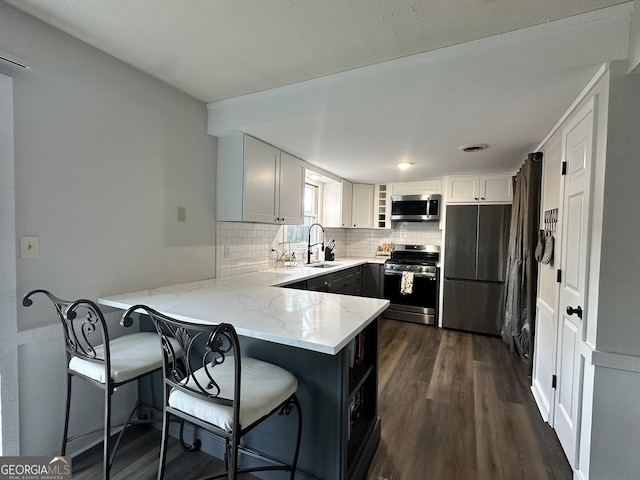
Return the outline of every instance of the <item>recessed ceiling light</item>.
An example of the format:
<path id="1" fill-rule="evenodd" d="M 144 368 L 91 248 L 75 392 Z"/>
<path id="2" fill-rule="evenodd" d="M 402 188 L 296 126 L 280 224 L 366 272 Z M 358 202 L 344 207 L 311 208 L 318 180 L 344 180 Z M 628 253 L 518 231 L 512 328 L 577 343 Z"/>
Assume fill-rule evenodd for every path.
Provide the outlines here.
<path id="1" fill-rule="evenodd" d="M 413 162 L 401 162 L 397 164 L 398 168 L 405 170 L 409 168 L 413 165 Z"/>
<path id="2" fill-rule="evenodd" d="M 317 174 L 312 174 L 308 175 L 308 178 L 314 180 L 320 180 L 322 178 L 321 175 Z"/>
<path id="3" fill-rule="evenodd" d="M 489 148 L 489 145 L 484 143 L 475 143 L 477 144 L 472 144 L 460 146 L 459 150 L 466 153 L 476 153 L 485 150 Z"/>

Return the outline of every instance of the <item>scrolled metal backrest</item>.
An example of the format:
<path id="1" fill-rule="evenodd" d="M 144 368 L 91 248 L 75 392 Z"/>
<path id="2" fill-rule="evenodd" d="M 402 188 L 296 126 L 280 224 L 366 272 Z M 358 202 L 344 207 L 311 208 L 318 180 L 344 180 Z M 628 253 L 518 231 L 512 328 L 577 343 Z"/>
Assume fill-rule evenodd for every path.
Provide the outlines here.
<path id="1" fill-rule="evenodd" d="M 46 290 L 36 289 L 26 294 L 23 300 L 23 306 L 28 307 L 33 304 L 32 296 L 37 293 L 42 293 L 48 297 L 54 305 L 63 328 L 66 348 L 68 356 L 77 356 L 91 361 L 104 362 L 109 356 L 109 340 L 107 326 L 102 312 L 94 302 L 86 299 L 81 299 L 70 301 L 61 299 Z M 104 353 L 99 356 L 95 349 L 100 343 L 104 346 Z"/>
<path id="2" fill-rule="evenodd" d="M 237 334 L 233 326 L 225 323 L 213 325 L 197 324 L 172 318 L 144 305 L 136 305 L 129 308 L 123 315 L 122 324 L 126 326 L 133 322 L 131 316 L 134 312 L 143 313 L 149 316 L 161 338 L 163 350 L 165 384 L 173 388 L 228 406 L 233 406 L 234 400 L 238 403 L 240 392 L 240 349 Z M 215 368 L 230 358 L 234 361 L 235 386 L 233 399 L 220 397 L 220 388 L 215 379 Z M 206 384 L 193 374 L 201 368 L 205 375 Z M 172 338 L 180 347 L 184 355 L 179 355 L 172 342 Z"/>

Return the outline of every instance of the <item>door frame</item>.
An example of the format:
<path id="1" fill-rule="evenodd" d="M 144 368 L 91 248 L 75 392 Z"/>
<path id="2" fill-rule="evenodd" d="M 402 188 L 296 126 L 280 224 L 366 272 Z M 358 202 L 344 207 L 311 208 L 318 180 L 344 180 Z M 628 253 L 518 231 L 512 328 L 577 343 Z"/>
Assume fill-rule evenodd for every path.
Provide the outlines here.
<path id="1" fill-rule="evenodd" d="M 584 385 L 585 370 L 586 366 L 585 361 L 591 357 L 585 350 L 586 328 L 589 318 L 588 298 L 585 298 L 583 304 L 583 316 L 578 337 L 578 344 L 575 350 L 575 361 L 577 376 L 577 414 L 575 425 L 575 444 L 572 458 L 568 458 L 574 472 L 578 469 L 579 465 Z M 591 226 L 593 218 L 593 197 L 596 141 L 597 137 L 597 94 L 592 94 L 581 107 L 573 112 L 561 128 L 562 134 L 562 162 L 566 162 L 566 134 L 578 125 L 590 112 L 593 116 L 592 131 L 592 141 L 589 186 L 587 198 L 587 217 Z M 558 281 L 557 290 L 557 307 L 554 314 L 555 327 L 554 368 L 554 375 L 558 378 L 562 343 L 562 283 Z M 554 262 L 558 260 L 558 266 L 562 265 L 561 260 L 566 254 L 562 247 L 564 239 L 563 233 L 566 214 L 565 193 L 567 176 L 564 177 L 560 183 L 560 190 L 558 214 L 558 224 L 562 227 L 557 231 L 556 246 L 556 251 L 560 255 L 554 255 Z M 555 429 L 557 414 L 558 391 L 556 386 L 553 392 L 549 415 L 549 424 Z M 591 235 L 587 234 L 586 242 L 585 273 L 585 292 L 588 292 L 589 282 L 589 261 L 591 249 Z"/>

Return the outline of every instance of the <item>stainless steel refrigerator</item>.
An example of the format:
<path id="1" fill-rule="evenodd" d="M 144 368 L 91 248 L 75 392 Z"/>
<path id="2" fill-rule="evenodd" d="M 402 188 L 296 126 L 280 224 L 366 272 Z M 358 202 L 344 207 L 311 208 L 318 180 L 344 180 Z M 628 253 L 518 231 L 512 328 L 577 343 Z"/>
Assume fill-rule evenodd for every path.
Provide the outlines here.
<path id="1" fill-rule="evenodd" d="M 504 304 L 505 278 L 511 209 L 511 205 L 447 205 L 446 216 L 443 303 L 442 321 L 443 327 L 494 335 L 499 335 L 503 320 Z"/>

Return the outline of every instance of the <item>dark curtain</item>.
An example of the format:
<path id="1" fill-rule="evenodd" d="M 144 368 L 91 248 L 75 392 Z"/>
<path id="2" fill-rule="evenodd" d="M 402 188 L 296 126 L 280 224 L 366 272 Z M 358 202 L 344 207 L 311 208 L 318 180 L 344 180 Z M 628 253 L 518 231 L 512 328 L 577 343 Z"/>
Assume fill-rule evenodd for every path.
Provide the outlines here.
<path id="1" fill-rule="evenodd" d="M 538 264 L 535 260 L 534 255 L 538 234 L 542 164 L 542 160 L 534 160 L 531 155 L 513 178 L 514 192 L 510 230 L 505 289 L 505 316 L 501 334 L 503 339 L 510 347 L 513 353 L 517 355 L 524 361 L 532 365 L 534 328 L 535 322 Z"/>

